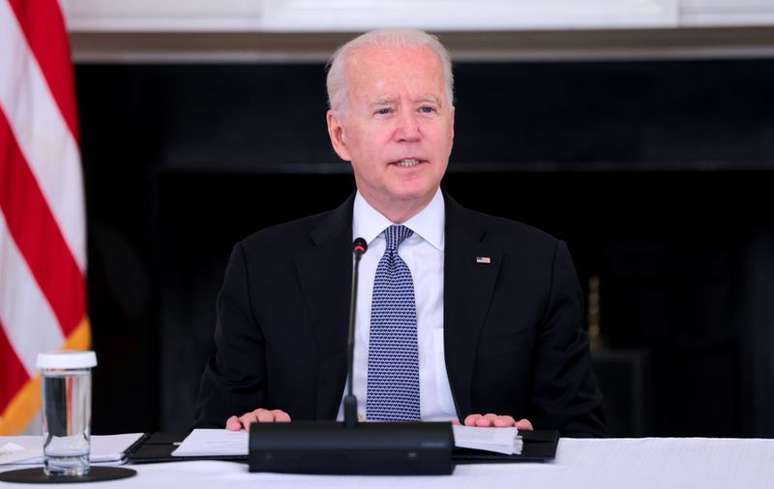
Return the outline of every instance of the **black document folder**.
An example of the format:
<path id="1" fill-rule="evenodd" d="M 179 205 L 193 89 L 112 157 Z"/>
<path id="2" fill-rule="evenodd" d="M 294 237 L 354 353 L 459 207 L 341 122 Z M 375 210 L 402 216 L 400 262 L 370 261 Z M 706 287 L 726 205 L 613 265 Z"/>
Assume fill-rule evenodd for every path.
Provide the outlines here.
<path id="1" fill-rule="evenodd" d="M 507 455 L 478 450 L 455 448 L 453 452 L 453 461 L 458 464 L 541 462 L 551 461 L 555 458 L 559 437 L 558 431 L 552 430 L 538 430 L 531 432 L 521 432 L 523 443 L 523 449 L 521 454 Z M 213 460 L 247 462 L 247 456 L 214 456 L 174 457 L 170 455 L 187 435 L 183 433 L 172 433 L 159 432 L 147 434 L 127 451 L 128 462 L 137 464 L 195 460 Z"/>
<path id="2" fill-rule="evenodd" d="M 559 436 L 557 430 L 538 430 L 536 431 L 519 431 L 524 445 L 521 454 L 507 455 L 485 451 L 460 448 L 455 448 L 453 452 L 453 460 L 458 464 L 504 463 L 533 462 L 546 462 L 555 459 Z"/>
<path id="3" fill-rule="evenodd" d="M 127 461 L 132 464 L 151 463 L 169 462 L 199 460 L 214 460 L 247 462 L 247 456 L 222 456 L 218 455 L 212 456 L 180 457 L 175 457 L 171 455 L 172 453 L 186 437 L 187 433 L 155 432 L 157 433 L 147 434 L 137 443 L 127 451 Z"/>

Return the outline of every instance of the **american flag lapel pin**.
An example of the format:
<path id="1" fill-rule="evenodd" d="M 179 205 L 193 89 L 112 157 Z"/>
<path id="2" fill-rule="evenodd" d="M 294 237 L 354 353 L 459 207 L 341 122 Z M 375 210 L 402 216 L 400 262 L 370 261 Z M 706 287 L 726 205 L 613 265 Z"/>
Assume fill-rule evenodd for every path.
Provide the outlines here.
<path id="1" fill-rule="evenodd" d="M 476 263 L 479 264 L 491 264 L 491 257 L 487 256 L 476 256 Z"/>

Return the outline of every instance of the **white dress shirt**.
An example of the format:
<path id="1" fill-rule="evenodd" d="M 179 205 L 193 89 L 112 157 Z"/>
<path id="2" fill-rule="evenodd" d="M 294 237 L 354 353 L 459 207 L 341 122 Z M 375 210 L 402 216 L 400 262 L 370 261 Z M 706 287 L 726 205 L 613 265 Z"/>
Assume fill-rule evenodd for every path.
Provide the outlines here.
<path id="1" fill-rule="evenodd" d="M 400 244 L 398 251 L 411 272 L 413 278 L 416 308 L 419 363 L 420 402 L 421 419 L 429 422 L 457 419 L 444 359 L 443 327 L 444 323 L 443 310 L 445 211 L 443 196 L 439 189 L 429 204 L 419 213 L 402 224 L 413 230 L 413 234 Z M 355 196 L 353 212 L 353 238 L 362 237 L 368 244 L 368 250 L 361 258 L 357 294 L 355 346 L 353 363 L 354 377 L 353 390 L 358 400 L 359 418 L 365 419 L 367 391 L 368 357 L 372 291 L 377 265 L 385 251 L 386 243 L 383 230 L 394 224 L 370 205 L 359 192 Z M 339 407 L 338 419 L 343 420 L 343 406 Z"/>

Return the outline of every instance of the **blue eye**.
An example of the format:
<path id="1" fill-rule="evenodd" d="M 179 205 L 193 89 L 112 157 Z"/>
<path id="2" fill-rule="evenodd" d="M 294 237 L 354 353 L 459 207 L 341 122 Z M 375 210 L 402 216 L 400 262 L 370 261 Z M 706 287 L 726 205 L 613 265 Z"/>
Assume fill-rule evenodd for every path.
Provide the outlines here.
<path id="1" fill-rule="evenodd" d="M 432 113 L 437 111 L 435 107 L 424 105 L 426 106 L 421 106 L 419 109 L 420 112 L 425 113 Z"/>

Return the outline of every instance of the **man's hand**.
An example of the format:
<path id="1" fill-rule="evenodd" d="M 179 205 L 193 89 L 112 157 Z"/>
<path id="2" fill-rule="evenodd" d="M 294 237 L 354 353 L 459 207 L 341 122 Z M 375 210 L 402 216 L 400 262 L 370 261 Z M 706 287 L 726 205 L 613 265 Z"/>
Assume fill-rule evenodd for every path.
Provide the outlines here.
<path id="1" fill-rule="evenodd" d="M 503 416 L 490 413 L 484 415 L 478 414 L 472 414 L 466 417 L 464 421 L 464 426 L 485 427 L 515 427 L 519 430 L 524 431 L 533 431 L 533 427 L 530 421 L 526 419 L 521 419 L 517 421 L 511 416 Z"/>
<path id="2" fill-rule="evenodd" d="M 246 413 L 241 416 L 231 416 L 226 423 L 226 429 L 232 431 L 239 431 L 243 429 L 249 431 L 250 423 L 290 422 L 291 418 L 286 412 L 277 409 L 269 410 L 260 408 L 253 411 Z"/>

